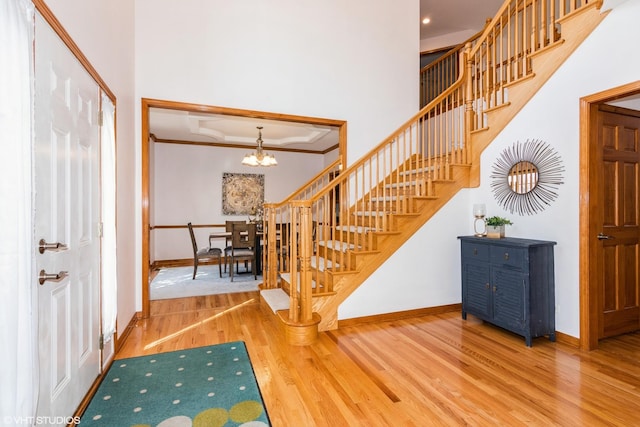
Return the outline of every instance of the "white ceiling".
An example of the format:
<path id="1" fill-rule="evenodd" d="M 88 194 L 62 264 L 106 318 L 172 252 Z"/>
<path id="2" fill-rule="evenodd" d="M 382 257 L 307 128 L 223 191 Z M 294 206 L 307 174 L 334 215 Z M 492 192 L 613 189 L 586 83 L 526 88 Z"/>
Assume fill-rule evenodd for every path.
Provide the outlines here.
<path id="1" fill-rule="evenodd" d="M 150 132 L 158 140 L 170 140 L 244 146 L 255 145 L 258 133 L 256 126 L 263 126 L 262 134 L 264 148 L 324 152 L 331 147 L 338 146 L 338 128 L 322 127 L 297 123 L 214 114 L 192 113 L 184 111 L 152 108 L 149 115 L 150 125 Z M 482 28 L 486 19 L 493 16 L 504 0 L 420 0 L 421 20 L 426 16 L 430 17 L 431 23 L 427 25 L 418 24 L 421 28 L 420 35 L 421 39 L 434 37 L 466 30 Z"/>
<path id="2" fill-rule="evenodd" d="M 258 135 L 258 126 L 262 126 L 263 148 L 325 152 L 338 144 L 338 127 L 322 126 L 300 123 L 242 117 L 236 116 L 155 108 L 151 108 L 149 116 L 150 133 L 158 140 L 163 141 L 167 140 L 211 143 L 227 146 L 255 146 Z"/>
<path id="3" fill-rule="evenodd" d="M 613 101 L 607 102 L 607 104 L 630 109 L 640 111 L 640 94 L 636 94 L 623 98 Z"/>
<path id="4" fill-rule="evenodd" d="M 505 0 L 420 0 L 420 7 L 421 19 L 428 17 L 432 21 L 426 25 L 420 24 L 420 40 L 441 36 L 447 34 L 471 30 L 478 31 L 482 29 L 487 18 L 493 18 Z"/>

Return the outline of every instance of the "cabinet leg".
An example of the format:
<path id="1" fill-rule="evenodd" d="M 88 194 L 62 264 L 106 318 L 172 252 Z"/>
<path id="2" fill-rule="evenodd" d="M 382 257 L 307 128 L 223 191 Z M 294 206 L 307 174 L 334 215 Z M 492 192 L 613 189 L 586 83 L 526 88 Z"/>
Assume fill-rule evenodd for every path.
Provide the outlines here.
<path id="1" fill-rule="evenodd" d="M 465 320 L 467 319 L 467 315 L 466 311 L 463 310 L 462 313 L 462 319 Z"/>
<path id="2" fill-rule="evenodd" d="M 552 342 L 556 342 L 556 336 L 555 331 L 549 334 L 549 340 Z"/>

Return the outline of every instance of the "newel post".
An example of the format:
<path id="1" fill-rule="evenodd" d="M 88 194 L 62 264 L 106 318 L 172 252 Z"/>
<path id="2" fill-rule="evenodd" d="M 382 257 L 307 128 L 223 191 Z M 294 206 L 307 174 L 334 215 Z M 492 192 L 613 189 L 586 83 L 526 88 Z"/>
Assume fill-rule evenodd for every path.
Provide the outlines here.
<path id="1" fill-rule="evenodd" d="M 313 318 L 312 303 L 312 279 L 311 266 L 312 244 L 312 225 L 311 204 L 311 200 L 297 200 L 291 202 L 293 208 L 297 211 L 298 227 L 298 240 L 299 280 L 299 322 L 304 323 L 310 322 Z"/>

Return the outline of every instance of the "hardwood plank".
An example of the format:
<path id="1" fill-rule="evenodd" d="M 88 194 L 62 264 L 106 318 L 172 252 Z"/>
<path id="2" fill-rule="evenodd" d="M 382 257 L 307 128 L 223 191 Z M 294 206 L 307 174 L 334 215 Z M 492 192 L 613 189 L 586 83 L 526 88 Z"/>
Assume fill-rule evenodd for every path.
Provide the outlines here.
<path id="1" fill-rule="evenodd" d="M 285 341 L 276 318 L 260 309 L 258 292 L 151 301 L 151 316 L 136 323 L 117 356 L 121 358 L 240 340 L 245 340 L 273 426 L 344 426 L 505 425 L 514 426 L 639 425 L 640 419 L 637 409 L 640 396 L 640 332 L 602 341 L 597 351 L 588 352 L 544 338 L 535 338 L 533 348 L 526 347 L 523 338 L 469 316 L 467 321 L 462 320 L 459 313 L 445 313 L 353 325 L 320 334 L 316 344 L 304 347 L 289 346 Z"/>

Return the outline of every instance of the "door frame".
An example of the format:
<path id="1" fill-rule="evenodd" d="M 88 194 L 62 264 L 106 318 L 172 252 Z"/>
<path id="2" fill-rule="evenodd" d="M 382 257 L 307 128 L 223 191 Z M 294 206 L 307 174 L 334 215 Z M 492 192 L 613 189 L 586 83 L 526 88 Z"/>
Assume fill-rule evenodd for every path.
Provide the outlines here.
<path id="1" fill-rule="evenodd" d="M 257 111 L 172 101 L 142 98 L 141 103 L 141 203 L 142 229 L 141 251 L 142 291 L 141 295 L 142 307 L 141 318 L 148 318 L 150 314 L 150 272 L 151 268 L 150 259 L 150 234 L 151 230 L 150 217 L 151 208 L 150 189 L 150 149 L 152 145 L 149 121 L 149 108 L 156 108 L 171 109 L 191 112 L 230 115 L 240 117 L 246 117 L 260 119 L 284 121 L 336 127 L 339 129 L 338 155 L 342 165 L 346 165 L 346 121 Z"/>
<path id="2" fill-rule="evenodd" d="M 593 148 L 597 142 L 598 134 L 596 115 L 597 109 L 599 104 L 626 97 L 630 95 L 640 94 L 640 80 L 628 84 L 616 87 L 584 97 L 580 99 L 580 145 L 579 152 L 580 164 L 579 187 L 579 280 L 580 302 L 580 348 L 584 350 L 593 350 L 598 347 L 599 315 L 599 307 L 601 307 L 601 297 L 598 291 L 599 266 L 591 263 L 598 248 L 598 241 L 592 237 L 600 231 L 596 222 L 596 200 L 589 197 L 597 194 L 599 188 L 602 184 L 591 179 L 595 165 L 596 156 L 593 155 Z"/>

